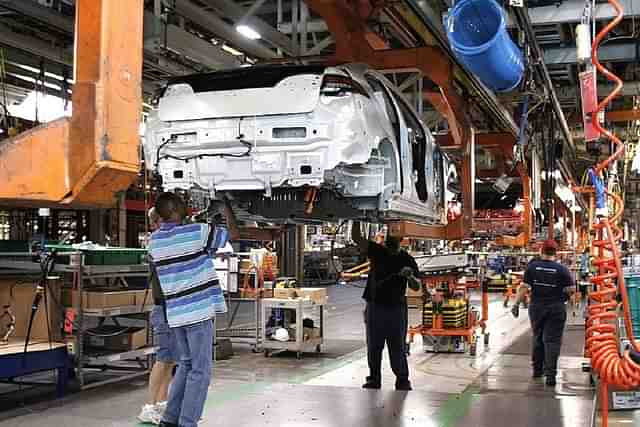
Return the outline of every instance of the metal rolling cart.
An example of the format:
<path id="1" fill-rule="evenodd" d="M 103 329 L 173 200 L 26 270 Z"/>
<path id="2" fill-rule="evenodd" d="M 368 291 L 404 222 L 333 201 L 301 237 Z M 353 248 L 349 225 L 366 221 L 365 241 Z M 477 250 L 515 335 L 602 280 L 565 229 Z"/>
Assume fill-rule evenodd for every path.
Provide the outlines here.
<path id="1" fill-rule="evenodd" d="M 424 350 L 432 352 L 451 352 L 460 353 L 467 352 L 471 355 L 475 355 L 477 350 L 477 330 L 482 328 L 486 345 L 490 336 L 485 331 L 485 319 L 470 305 L 469 290 L 466 285 L 459 285 L 458 280 L 468 266 L 468 256 L 463 253 L 452 253 L 450 254 L 416 256 L 416 262 L 420 272 L 423 290 L 422 315 L 422 322 L 418 325 L 409 327 L 407 349 L 408 353 L 416 335 L 422 336 Z M 437 296 L 438 302 L 435 297 L 427 301 L 432 289 Z M 443 300 L 443 295 L 449 295 L 450 301 Z"/>
<path id="2" fill-rule="evenodd" d="M 88 309 L 82 307 L 81 298 L 77 298 L 74 308 L 78 319 L 75 343 L 75 357 L 77 365 L 76 370 L 80 387 L 84 389 L 106 384 L 130 379 L 148 374 L 152 365 L 152 358 L 157 349 L 151 344 L 152 340 L 149 314 L 153 307 L 150 292 L 146 290 L 142 301 L 133 305 L 104 308 L 94 308 Z M 109 318 L 115 325 L 119 325 L 118 318 L 135 317 L 145 321 L 147 334 L 146 345 L 142 348 L 119 352 L 92 352 L 85 348 L 86 337 L 88 333 L 85 320 L 89 318 L 96 318 L 101 325 Z M 80 264 L 75 266 L 69 266 L 77 277 L 76 281 L 78 292 L 82 295 L 85 288 L 85 282 L 93 283 L 97 279 L 111 279 L 124 280 L 128 277 L 148 277 L 149 269 L 147 264 L 115 266 L 84 265 Z M 89 382 L 86 378 L 87 373 L 96 370 L 105 373 L 109 371 L 123 373 L 108 379 Z"/>
<path id="3" fill-rule="evenodd" d="M 156 349 L 153 345 L 149 317 L 149 313 L 153 307 L 150 290 L 142 290 L 143 298 L 133 304 L 101 308 L 87 308 L 83 306 L 84 297 L 99 281 L 120 282 L 126 286 L 128 277 L 148 277 L 149 269 L 147 264 L 113 265 L 84 265 L 85 252 L 76 250 L 61 250 L 58 255 L 69 260 L 65 263 L 57 263 L 53 271 L 63 275 L 67 284 L 71 283 L 78 295 L 67 309 L 72 309 L 75 314 L 73 333 L 73 339 L 67 341 L 70 352 L 73 357 L 79 389 L 85 389 L 142 376 L 149 373 Z M 123 318 L 136 319 L 145 323 L 146 331 L 146 343 L 143 347 L 126 351 L 91 351 L 86 345 L 87 337 L 91 335 L 89 322 L 93 319 L 100 325 L 109 319 L 117 326 Z M 33 272 L 40 271 L 40 263 L 32 261 L 33 253 L 9 253 L 0 258 L 0 268 L 23 272 Z M 93 373 L 109 377 L 90 380 L 86 377 Z"/>
<path id="4" fill-rule="evenodd" d="M 240 343 L 249 344 L 254 352 L 259 352 L 261 344 L 260 325 L 260 308 L 262 299 L 258 297 L 254 298 L 250 298 L 232 297 L 227 293 L 227 303 L 229 310 L 226 315 L 227 323 L 225 328 L 216 329 L 217 338 L 230 338 L 232 342 L 236 342 Z M 255 317 L 255 323 L 251 326 L 241 325 L 243 326 L 234 326 L 235 320 L 240 307 L 242 304 L 253 304 L 254 308 L 253 312 Z"/>
<path id="5" fill-rule="evenodd" d="M 273 351 L 287 351 L 296 352 L 297 359 L 301 359 L 303 353 L 308 352 L 315 352 L 320 353 L 324 335 L 324 303 L 318 303 L 314 300 L 301 298 L 291 299 L 270 298 L 262 300 L 261 321 L 261 333 L 262 345 L 266 357 L 269 357 Z M 284 309 L 295 310 L 296 316 L 295 340 L 282 342 L 272 339 L 267 339 L 266 334 L 266 326 L 268 319 L 268 313 L 270 314 L 272 309 Z M 311 336 L 305 339 L 305 333 L 303 325 L 305 311 L 309 312 L 313 310 L 319 310 L 319 336 L 315 337 Z"/>
<path id="6" fill-rule="evenodd" d="M 216 338 L 228 338 L 235 343 L 249 344 L 252 348 L 253 352 L 259 352 L 261 343 L 260 326 L 260 308 L 262 297 L 258 294 L 251 296 L 231 296 L 238 294 L 238 277 L 240 273 L 238 264 L 238 258 L 248 256 L 248 253 L 237 253 L 233 255 L 235 261 L 228 264 L 227 269 L 226 280 L 220 278 L 224 282 L 222 286 L 225 293 L 228 309 L 225 315 L 226 327 L 222 328 L 216 327 Z M 253 320 L 250 325 L 246 325 L 235 326 L 236 318 L 242 305 L 253 305 Z M 258 285 L 258 275 L 254 274 L 253 278 L 256 289 Z M 219 265 L 216 270 L 220 272 Z"/>

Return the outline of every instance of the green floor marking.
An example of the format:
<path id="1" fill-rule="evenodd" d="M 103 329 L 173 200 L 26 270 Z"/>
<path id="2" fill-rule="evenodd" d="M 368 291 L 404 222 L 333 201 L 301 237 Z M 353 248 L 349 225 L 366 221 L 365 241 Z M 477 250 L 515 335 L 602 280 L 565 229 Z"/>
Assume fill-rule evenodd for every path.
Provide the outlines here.
<path id="1" fill-rule="evenodd" d="M 224 403 L 238 399 L 246 398 L 247 394 L 261 392 L 265 390 L 273 384 L 280 382 L 287 384 L 301 384 L 313 378 L 320 376 L 361 359 L 365 356 L 364 350 L 360 349 L 337 359 L 323 362 L 320 367 L 312 372 L 296 376 L 283 381 L 274 380 L 253 382 L 229 386 L 225 386 L 225 390 L 210 390 L 205 404 L 205 408 L 215 408 L 220 406 Z M 214 370 L 214 378 L 215 376 L 215 368 Z"/>
<path id="2" fill-rule="evenodd" d="M 463 393 L 454 395 L 447 400 L 442 407 L 438 409 L 435 415 L 438 427 L 455 427 L 460 420 L 465 417 L 469 410 L 473 401 L 477 396 L 478 391 L 476 388 L 468 387 Z"/>

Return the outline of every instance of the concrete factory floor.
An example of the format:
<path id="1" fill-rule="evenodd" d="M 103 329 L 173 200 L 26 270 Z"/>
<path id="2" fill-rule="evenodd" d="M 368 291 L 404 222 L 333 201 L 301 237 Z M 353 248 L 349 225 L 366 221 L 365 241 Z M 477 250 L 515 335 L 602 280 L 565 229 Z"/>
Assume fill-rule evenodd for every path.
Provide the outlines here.
<path id="1" fill-rule="evenodd" d="M 326 343 L 323 354 L 308 354 L 300 361 L 290 354 L 273 355 L 270 359 L 251 352 L 247 346 L 235 346 L 235 357 L 217 363 L 202 423 L 203 427 L 226 426 L 315 426 L 320 427 L 375 426 L 468 427 L 493 426 L 588 426 L 592 410 L 592 393 L 587 375 L 581 372 L 581 348 L 583 337 L 580 315 L 571 315 L 560 365 L 559 382 L 554 389 L 530 379 L 528 321 L 525 309 L 519 319 L 513 319 L 497 296 L 493 297 L 490 308 L 490 344 L 486 349 L 481 343 L 476 357 L 459 354 L 436 354 L 424 353 L 419 342 L 414 344 L 410 358 L 412 393 L 393 391 L 393 378 L 386 360 L 382 391 L 364 391 L 360 387 L 367 372 L 363 336 L 361 289 L 347 286 L 329 288 L 330 302 L 326 319 Z M 0 427 L 47 425 L 66 426 L 136 426 L 135 418 L 145 398 L 145 382 L 141 380 L 126 384 L 115 384 L 69 396 L 65 399 L 29 405 L 0 413 Z M 412 310 L 413 324 L 419 315 L 418 310 Z M 630 425 L 623 416 L 621 425 Z"/>

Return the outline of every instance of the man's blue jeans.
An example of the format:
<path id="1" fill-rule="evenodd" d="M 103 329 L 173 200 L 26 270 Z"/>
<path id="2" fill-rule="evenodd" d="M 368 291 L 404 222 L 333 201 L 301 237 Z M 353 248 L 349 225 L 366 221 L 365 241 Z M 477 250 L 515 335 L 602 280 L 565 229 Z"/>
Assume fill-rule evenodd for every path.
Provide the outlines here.
<path id="1" fill-rule="evenodd" d="M 179 356 L 178 361 L 178 369 L 171 384 L 168 404 L 163 417 L 164 422 L 176 424 L 182 427 L 196 427 L 202 415 L 212 372 L 212 357 L 214 320 L 210 320 L 187 326 L 174 328 L 175 337 Z"/>

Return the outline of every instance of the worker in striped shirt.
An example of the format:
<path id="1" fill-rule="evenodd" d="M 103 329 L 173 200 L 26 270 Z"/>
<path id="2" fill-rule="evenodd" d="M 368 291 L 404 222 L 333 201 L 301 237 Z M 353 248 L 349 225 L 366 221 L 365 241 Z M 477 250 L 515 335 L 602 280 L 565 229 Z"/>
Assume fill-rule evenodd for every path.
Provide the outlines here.
<path id="1" fill-rule="evenodd" d="M 201 418 L 211 377 L 214 324 L 216 313 L 226 312 L 225 300 L 215 271 L 212 254 L 227 243 L 230 236 L 237 239 L 237 230 L 230 208 L 225 204 L 223 217 L 229 225 L 228 230 L 224 220 L 212 225 L 201 223 L 182 224 L 186 217 L 186 203 L 175 193 L 162 193 L 154 205 L 161 218 L 160 228 L 151 235 L 149 253 L 161 288 L 164 308 L 169 326 L 174 331 L 178 352 L 178 369 L 171 386 L 168 403 L 160 425 L 166 427 L 195 427 Z"/>

